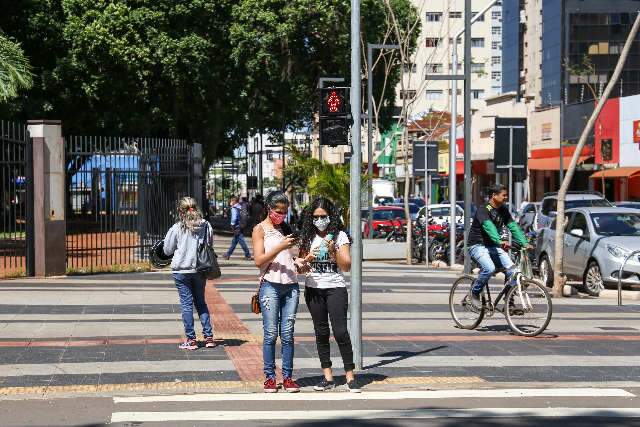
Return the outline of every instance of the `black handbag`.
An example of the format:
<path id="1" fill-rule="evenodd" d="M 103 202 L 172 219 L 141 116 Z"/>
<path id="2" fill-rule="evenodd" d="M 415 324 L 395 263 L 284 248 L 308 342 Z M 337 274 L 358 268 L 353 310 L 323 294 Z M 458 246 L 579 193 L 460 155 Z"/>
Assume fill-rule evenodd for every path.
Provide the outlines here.
<path id="1" fill-rule="evenodd" d="M 209 241 L 209 227 L 208 224 L 205 228 L 204 238 L 198 247 L 196 265 L 196 271 L 206 275 L 208 279 L 215 279 L 221 277 L 221 271 L 217 259 L 217 255 Z"/>

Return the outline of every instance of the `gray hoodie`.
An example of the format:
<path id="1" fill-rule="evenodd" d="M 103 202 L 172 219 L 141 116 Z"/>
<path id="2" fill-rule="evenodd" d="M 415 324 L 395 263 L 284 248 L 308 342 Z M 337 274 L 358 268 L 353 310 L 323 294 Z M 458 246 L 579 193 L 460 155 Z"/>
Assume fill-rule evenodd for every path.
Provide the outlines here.
<path id="1" fill-rule="evenodd" d="M 167 233 L 164 239 L 163 248 L 166 255 L 173 255 L 171 266 L 174 273 L 196 273 L 197 251 L 199 242 L 203 240 L 205 233 L 205 226 L 208 230 L 208 235 L 211 245 L 213 245 L 213 231 L 208 221 L 203 219 L 199 226 L 192 232 L 184 229 L 180 223 L 174 224 Z"/>

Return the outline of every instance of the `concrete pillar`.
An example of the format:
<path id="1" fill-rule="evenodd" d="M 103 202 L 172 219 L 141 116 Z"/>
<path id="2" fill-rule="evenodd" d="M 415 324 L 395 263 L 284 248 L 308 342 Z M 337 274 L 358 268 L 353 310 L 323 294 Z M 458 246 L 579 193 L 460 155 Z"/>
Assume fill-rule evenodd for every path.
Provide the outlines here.
<path id="1" fill-rule="evenodd" d="M 198 205 L 203 209 L 207 208 L 203 204 L 203 182 L 202 184 L 203 175 L 202 171 L 203 167 L 203 162 L 202 145 L 198 143 L 194 143 L 192 147 L 192 168 L 193 166 L 192 175 L 192 194 L 198 203 Z"/>
<path id="2" fill-rule="evenodd" d="M 33 149 L 34 212 L 35 275 L 39 277 L 47 276 L 62 275 L 66 273 L 66 258 L 65 239 L 66 233 L 65 210 L 65 156 L 64 141 L 62 137 L 61 122 L 57 120 L 29 120 L 28 129 L 32 139 Z"/>

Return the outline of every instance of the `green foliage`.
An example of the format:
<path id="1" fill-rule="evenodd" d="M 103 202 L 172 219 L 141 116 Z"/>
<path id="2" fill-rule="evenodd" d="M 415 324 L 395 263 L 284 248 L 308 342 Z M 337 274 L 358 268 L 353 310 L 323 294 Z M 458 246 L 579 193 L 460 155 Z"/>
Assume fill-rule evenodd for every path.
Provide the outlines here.
<path id="1" fill-rule="evenodd" d="M 33 85 L 31 67 L 20 46 L 0 33 L 0 102 L 1 102 L 17 97 L 20 89 L 28 89 Z"/>
<path id="2" fill-rule="evenodd" d="M 39 118 L 62 119 L 65 134 L 137 135 L 187 138 L 204 143 L 207 163 L 222 155 L 228 154 L 252 129 L 280 133 L 288 127 L 310 122 L 317 107 L 316 85 L 319 77 L 329 75 L 349 76 L 350 1 L 346 0 L 27 0 L 3 2 L 0 28 L 22 45 L 34 68 L 34 87 L 9 105 L 0 106 L 0 114 L 15 119 Z M 383 0 L 362 0 L 363 41 L 381 42 L 387 30 Z M 393 0 L 399 19 L 408 19 L 416 13 L 409 0 Z M 401 73 L 396 66 L 387 88 L 393 88 Z M 387 90 L 387 105 L 393 105 L 395 90 Z M 376 88 L 382 84 L 382 78 L 377 78 Z"/>

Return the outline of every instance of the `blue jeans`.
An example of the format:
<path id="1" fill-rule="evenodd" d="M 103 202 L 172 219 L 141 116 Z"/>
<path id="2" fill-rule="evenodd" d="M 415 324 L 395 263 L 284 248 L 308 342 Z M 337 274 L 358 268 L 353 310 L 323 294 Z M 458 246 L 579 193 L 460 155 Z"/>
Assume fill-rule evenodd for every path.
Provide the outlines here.
<path id="1" fill-rule="evenodd" d="M 472 291 L 474 294 L 479 295 L 487 284 L 490 279 L 496 271 L 496 263 L 506 270 L 505 275 L 508 281 L 513 273 L 514 264 L 509 256 L 501 247 L 495 246 L 485 246 L 480 244 L 469 247 L 469 254 L 474 261 L 479 264 L 481 270 L 473 286 Z"/>
<path id="2" fill-rule="evenodd" d="M 238 229 L 234 229 L 234 235 L 230 246 L 226 254 L 229 258 L 234 251 L 238 243 L 239 243 L 244 252 L 245 257 L 250 257 L 250 252 L 246 243 L 242 230 Z"/>
<path id="3" fill-rule="evenodd" d="M 295 321 L 299 300 L 299 287 L 297 283 L 291 284 L 281 284 L 264 281 L 260 288 L 259 299 L 262 312 L 263 324 L 263 349 L 264 371 L 266 378 L 275 378 L 275 351 L 278 334 L 280 336 L 282 351 L 282 370 L 284 378 L 291 378 L 293 371 L 294 345 L 294 331 Z"/>
<path id="4" fill-rule="evenodd" d="M 213 336 L 213 333 L 210 321 L 210 315 L 205 300 L 205 277 L 199 273 L 173 273 L 180 300 L 182 311 L 182 319 L 187 339 L 196 339 L 194 327 L 193 310 L 194 304 L 197 311 L 203 330 L 203 336 L 208 337 Z"/>

